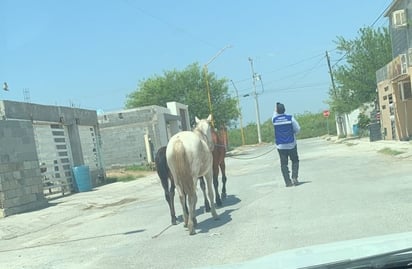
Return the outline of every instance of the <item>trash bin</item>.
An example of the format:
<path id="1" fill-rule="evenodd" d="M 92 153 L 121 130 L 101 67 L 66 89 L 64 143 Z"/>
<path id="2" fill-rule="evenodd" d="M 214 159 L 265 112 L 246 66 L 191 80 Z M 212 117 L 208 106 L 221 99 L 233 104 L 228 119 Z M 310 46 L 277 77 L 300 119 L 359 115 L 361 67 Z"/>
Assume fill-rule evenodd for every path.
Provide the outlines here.
<path id="1" fill-rule="evenodd" d="M 359 129 L 358 124 L 354 124 L 353 127 L 353 136 L 358 136 L 359 134 Z"/>
<path id="2" fill-rule="evenodd" d="M 76 185 L 76 190 L 80 192 L 84 192 L 89 191 L 92 189 L 90 173 L 89 166 L 83 165 L 81 166 L 77 166 L 72 169 Z"/>
<path id="3" fill-rule="evenodd" d="M 380 123 L 373 123 L 369 125 L 370 142 L 381 140 L 382 140 L 381 126 Z"/>

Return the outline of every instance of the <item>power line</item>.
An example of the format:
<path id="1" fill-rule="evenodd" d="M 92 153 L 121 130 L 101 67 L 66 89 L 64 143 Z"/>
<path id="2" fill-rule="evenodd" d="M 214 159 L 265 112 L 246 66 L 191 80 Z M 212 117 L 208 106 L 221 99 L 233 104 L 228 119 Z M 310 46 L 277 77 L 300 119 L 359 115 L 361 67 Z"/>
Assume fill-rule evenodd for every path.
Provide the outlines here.
<path id="1" fill-rule="evenodd" d="M 383 11 L 375 20 L 371 25 L 372 28 L 377 22 L 387 11 L 390 7 L 392 3 L 392 0 L 390 0 L 390 3 L 386 5 L 388 6 L 383 10 Z"/>
<path id="2" fill-rule="evenodd" d="M 280 67 L 274 70 L 268 72 L 262 73 L 262 75 L 266 75 L 272 73 L 279 72 L 277 71 L 283 70 L 287 68 L 292 67 L 319 57 L 322 59 L 324 58 L 324 54 L 323 53 L 321 54 L 317 54 L 301 60 L 299 60 L 296 62 L 283 66 Z M 249 81 L 250 81 L 250 78 L 246 78 L 235 81 L 237 83 L 239 83 Z M 285 79 L 292 76 L 295 76 L 295 74 L 301 74 L 302 72 L 297 72 L 299 73 L 295 73 L 286 77 L 284 77 L 278 80 L 277 81 Z M 337 49 L 334 49 L 331 51 L 335 50 Z M 304 72 L 306 71 L 302 71 Z"/>
<path id="3" fill-rule="evenodd" d="M 390 8 L 391 4 L 390 2 L 388 5 L 387 3 L 387 6 L 374 21 L 370 26 L 371 27 L 373 27 L 386 12 L 389 8 Z M 341 61 L 346 57 L 349 52 L 347 51 L 346 51 L 343 56 L 339 59 L 333 64 L 332 68 L 334 67 Z M 392 3 L 392 0 L 391 1 Z"/>
<path id="4" fill-rule="evenodd" d="M 154 15 L 138 6 L 136 6 L 134 2 L 126 0 L 122 1 L 128 4 L 138 11 L 146 16 L 151 18 L 161 23 L 171 29 L 175 31 L 181 32 L 185 34 L 194 40 L 198 41 L 213 48 L 217 48 L 219 47 L 214 44 L 213 44 L 207 40 L 199 37 L 190 32 L 185 29 L 174 24 L 164 19 Z"/>

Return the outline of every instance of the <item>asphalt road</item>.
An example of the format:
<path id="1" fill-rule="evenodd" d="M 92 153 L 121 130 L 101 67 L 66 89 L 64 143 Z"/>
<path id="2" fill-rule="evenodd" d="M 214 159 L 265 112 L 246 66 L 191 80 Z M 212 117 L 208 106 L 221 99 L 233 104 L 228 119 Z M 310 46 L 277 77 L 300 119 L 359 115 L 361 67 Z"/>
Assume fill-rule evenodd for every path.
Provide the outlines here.
<path id="1" fill-rule="evenodd" d="M 198 211 L 196 235 L 190 236 L 182 223 L 171 227 L 168 208 L 163 196 L 163 192 L 156 174 L 129 183 L 116 183 L 100 187 L 90 192 L 80 193 L 50 201 L 51 206 L 45 209 L 0 219 L 0 268 L 190 268 L 241 262 L 283 250 L 337 241 L 401 232 L 412 231 L 412 195 L 411 158 L 398 158 L 377 153 L 378 147 L 397 147 L 409 153 L 411 149 L 411 144 L 384 144 L 355 141 L 339 144 L 318 138 L 299 141 L 300 167 L 300 179 L 303 184 L 290 188 L 285 188 L 280 171 L 278 156 L 272 145 L 264 145 L 245 147 L 226 159 L 228 183 L 228 197 L 217 211 L 220 216 L 219 220 L 212 220 L 210 213 L 203 213 L 202 192 L 198 192 Z M 176 211 L 180 215 L 181 207 L 176 196 Z"/>

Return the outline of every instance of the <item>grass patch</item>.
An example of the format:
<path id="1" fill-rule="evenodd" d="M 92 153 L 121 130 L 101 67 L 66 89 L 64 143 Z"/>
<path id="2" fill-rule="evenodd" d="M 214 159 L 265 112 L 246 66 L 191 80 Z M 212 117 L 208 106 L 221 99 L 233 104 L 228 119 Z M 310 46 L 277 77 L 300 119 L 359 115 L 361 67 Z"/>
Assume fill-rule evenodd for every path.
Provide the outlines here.
<path id="1" fill-rule="evenodd" d="M 136 165 L 132 165 L 134 166 L 129 166 L 124 168 L 125 171 L 150 171 L 150 167 L 148 166 Z"/>
<path id="2" fill-rule="evenodd" d="M 144 175 L 124 175 L 126 176 L 109 177 L 106 178 L 106 183 L 123 182 L 128 182 L 136 180 L 140 178 L 144 177 Z"/>
<path id="3" fill-rule="evenodd" d="M 347 146 L 353 146 L 357 145 L 354 143 L 349 142 L 345 143 Z"/>
<path id="4" fill-rule="evenodd" d="M 396 150 L 386 147 L 382 149 L 377 152 L 387 155 L 395 156 L 401 154 L 405 152 L 397 150 Z"/>

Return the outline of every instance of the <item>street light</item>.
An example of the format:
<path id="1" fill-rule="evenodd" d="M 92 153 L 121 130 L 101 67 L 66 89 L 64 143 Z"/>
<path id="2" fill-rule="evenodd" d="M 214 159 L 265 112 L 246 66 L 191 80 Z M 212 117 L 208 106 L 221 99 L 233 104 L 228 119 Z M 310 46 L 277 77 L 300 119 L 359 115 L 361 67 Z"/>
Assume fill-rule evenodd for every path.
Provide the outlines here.
<path id="1" fill-rule="evenodd" d="M 245 139 L 243 127 L 242 113 L 241 111 L 240 102 L 239 98 L 238 91 L 232 79 L 231 81 L 236 92 L 237 100 L 237 106 L 239 114 L 240 126 L 242 142 L 242 145 L 245 145 Z"/>
<path id="2" fill-rule="evenodd" d="M 232 47 L 231 45 L 228 45 L 226 46 L 217 52 L 217 54 L 212 57 L 204 66 L 204 73 L 208 97 L 209 111 L 211 116 L 212 114 L 212 127 L 214 127 L 214 118 L 212 109 L 211 96 L 210 88 L 208 80 L 208 65 L 211 63 L 225 50 Z"/>
<path id="3" fill-rule="evenodd" d="M 260 75 L 258 75 L 254 72 L 253 61 L 253 60 L 250 56 L 248 59 L 251 65 L 252 76 L 254 92 L 255 103 L 256 115 L 257 126 L 258 138 L 258 143 L 260 144 L 262 141 L 261 137 L 260 122 L 259 104 L 258 101 L 258 94 L 256 90 L 256 80 L 260 80 L 261 81 Z M 262 88 L 263 90 L 263 85 Z"/>

